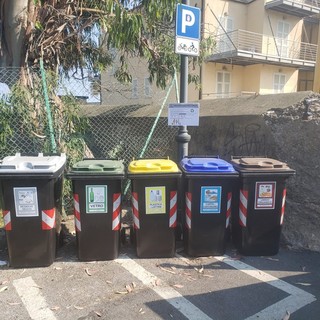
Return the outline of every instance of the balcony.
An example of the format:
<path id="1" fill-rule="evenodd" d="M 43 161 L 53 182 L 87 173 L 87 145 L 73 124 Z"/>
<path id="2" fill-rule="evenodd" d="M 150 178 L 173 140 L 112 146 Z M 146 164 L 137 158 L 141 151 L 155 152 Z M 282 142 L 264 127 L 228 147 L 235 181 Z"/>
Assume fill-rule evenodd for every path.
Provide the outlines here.
<path id="1" fill-rule="evenodd" d="M 263 63 L 268 64 L 291 67 L 307 70 L 311 70 L 315 67 L 317 50 L 317 45 L 295 41 L 291 41 L 281 38 L 277 38 L 238 29 L 225 34 L 221 34 L 216 37 L 216 45 L 212 54 L 208 59 L 208 61 L 222 63 L 246 66 L 246 65 L 259 64 Z"/>
<path id="2" fill-rule="evenodd" d="M 266 0 L 265 3 L 265 8 L 274 10 L 291 15 L 292 15 L 300 17 L 308 17 L 314 14 L 316 14 L 320 13 L 320 0 Z"/>

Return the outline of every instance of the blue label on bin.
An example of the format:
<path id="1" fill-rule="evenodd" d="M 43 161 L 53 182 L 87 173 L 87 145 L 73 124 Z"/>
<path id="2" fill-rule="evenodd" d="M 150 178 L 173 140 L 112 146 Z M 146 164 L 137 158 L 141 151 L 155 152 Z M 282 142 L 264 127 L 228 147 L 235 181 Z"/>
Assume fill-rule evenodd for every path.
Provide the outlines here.
<path id="1" fill-rule="evenodd" d="M 201 194 L 200 213 L 203 214 L 219 214 L 221 211 L 221 193 L 222 187 L 220 186 L 205 186 L 201 187 Z"/>

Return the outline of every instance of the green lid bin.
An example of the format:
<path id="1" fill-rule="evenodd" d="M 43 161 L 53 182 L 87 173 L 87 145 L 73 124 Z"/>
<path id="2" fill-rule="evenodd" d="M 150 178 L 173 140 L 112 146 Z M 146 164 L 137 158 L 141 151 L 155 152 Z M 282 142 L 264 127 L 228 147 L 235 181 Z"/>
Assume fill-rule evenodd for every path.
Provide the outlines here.
<path id="1" fill-rule="evenodd" d="M 105 260 L 111 260 L 118 257 L 120 244 L 121 214 L 121 202 L 122 182 L 125 175 L 124 166 L 121 160 L 109 160 L 85 159 L 74 164 L 66 177 L 72 180 L 74 204 L 74 212 L 78 258 L 82 261 Z"/>

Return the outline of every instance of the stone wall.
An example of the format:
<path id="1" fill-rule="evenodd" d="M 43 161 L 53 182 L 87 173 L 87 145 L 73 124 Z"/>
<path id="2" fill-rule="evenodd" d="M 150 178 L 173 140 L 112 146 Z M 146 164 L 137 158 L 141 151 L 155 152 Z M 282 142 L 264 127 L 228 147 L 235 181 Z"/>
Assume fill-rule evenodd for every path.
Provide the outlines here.
<path id="1" fill-rule="evenodd" d="M 286 95 L 279 96 L 281 108 L 266 105 L 264 111 L 259 114 L 243 109 L 243 115 L 213 115 L 200 117 L 200 127 L 188 127 L 191 138 L 189 146 L 189 154 L 200 155 L 217 155 L 226 160 L 230 160 L 231 156 L 265 156 L 285 162 L 296 171 L 296 175 L 287 180 L 287 201 L 285 218 L 283 230 L 283 241 L 289 246 L 295 249 L 306 249 L 320 252 L 320 165 L 320 96 L 312 93 L 304 93 L 304 96 L 297 96 L 296 103 L 285 106 Z M 305 100 L 313 99 L 310 105 L 308 119 L 304 121 L 305 111 Z M 288 99 L 292 104 L 292 96 L 287 95 Z M 267 95 L 262 99 L 268 99 Z"/>

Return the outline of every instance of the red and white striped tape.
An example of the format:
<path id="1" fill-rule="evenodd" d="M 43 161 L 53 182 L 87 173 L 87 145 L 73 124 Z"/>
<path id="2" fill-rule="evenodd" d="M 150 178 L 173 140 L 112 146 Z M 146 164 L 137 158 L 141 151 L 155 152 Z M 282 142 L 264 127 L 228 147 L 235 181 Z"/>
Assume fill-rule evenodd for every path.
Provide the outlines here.
<path id="1" fill-rule="evenodd" d="M 286 189 L 284 189 L 283 192 L 282 201 L 281 214 L 280 221 L 280 225 L 284 224 L 283 223 L 285 210 L 286 194 Z"/>
<path id="2" fill-rule="evenodd" d="M 74 210 L 75 226 L 76 232 L 81 232 L 81 226 L 80 213 L 79 196 L 78 194 L 75 194 L 73 195 L 74 199 Z"/>
<path id="3" fill-rule="evenodd" d="M 138 194 L 136 192 L 132 192 L 132 205 L 133 217 L 134 229 L 140 229 L 139 213 L 138 202 Z"/>
<path id="4" fill-rule="evenodd" d="M 187 229 L 191 229 L 191 210 L 192 198 L 192 194 L 190 192 L 186 192 L 186 216 L 185 214 L 186 221 L 186 225 Z"/>
<path id="5" fill-rule="evenodd" d="M 171 228 L 175 228 L 177 225 L 177 191 L 171 191 L 170 194 L 170 204 L 169 221 L 169 227 Z"/>
<path id="6" fill-rule="evenodd" d="M 120 225 L 121 225 L 120 221 L 121 207 L 121 193 L 116 193 L 114 194 L 113 195 L 113 206 L 112 225 L 112 229 L 113 231 L 117 231 L 120 230 Z"/>
<path id="7" fill-rule="evenodd" d="M 2 215 L 3 213 L 4 227 L 6 231 L 10 231 L 12 230 L 11 215 L 11 214 L 9 210 L 3 210 Z"/>
<path id="8" fill-rule="evenodd" d="M 231 211 L 232 195 L 232 194 L 230 191 L 227 195 L 227 202 L 226 219 L 226 228 L 228 228 L 230 223 Z"/>
<path id="9" fill-rule="evenodd" d="M 239 213 L 239 222 L 242 227 L 246 227 L 247 223 L 247 217 L 248 199 L 248 191 L 246 190 L 240 190 L 240 194 Z"/>
<path id="10" fill-rule="evenodd" d="M 46 210 L 42 210 L 42 230 L 50 230 L 54 228 L 55 228 L 56 224 L 55 215 L 55 208 L 51 208 L 53 209 Z"/>

